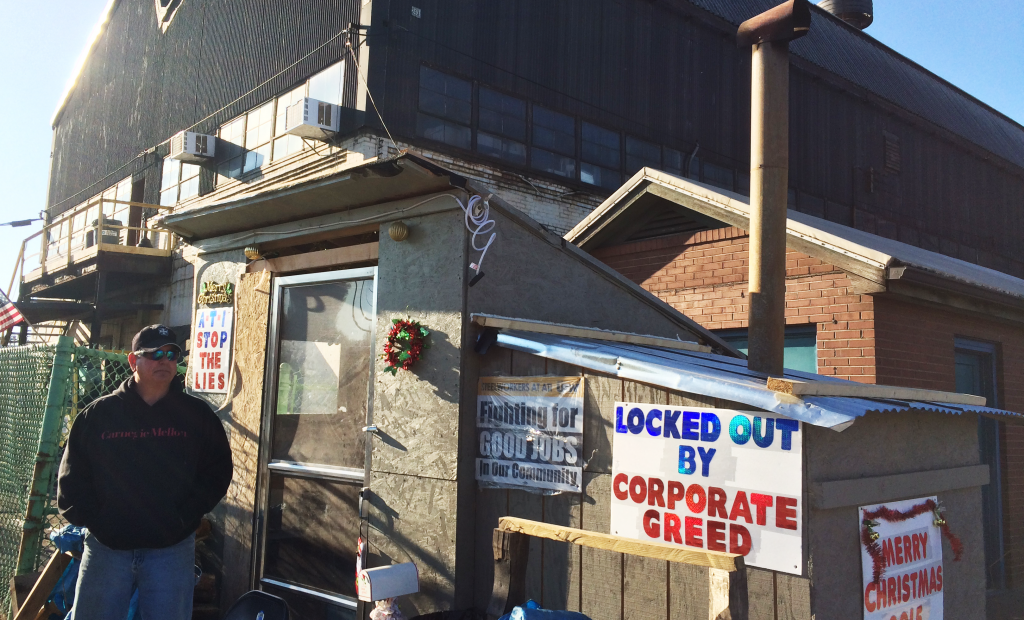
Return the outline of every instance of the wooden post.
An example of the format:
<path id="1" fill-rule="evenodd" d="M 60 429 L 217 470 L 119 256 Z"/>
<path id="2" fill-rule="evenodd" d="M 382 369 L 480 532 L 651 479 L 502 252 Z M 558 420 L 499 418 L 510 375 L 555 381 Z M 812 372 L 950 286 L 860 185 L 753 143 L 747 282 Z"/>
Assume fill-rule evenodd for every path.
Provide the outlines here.
<path id="1" fill-rule="evenodd" d="M 509 612 L 517 605 L 525 602 L 526 580 L 526 571 L 529 553 L 529 538 L 528 534 L 506 531 L 496 527 L 493 533 L 492 545 L 495 563 L 492 596 L 487 612 L 488 618 L 492 620 Z"/>
<path id="2" fill-rule="evenodd" d="M 783 372 L 785 313 L 786 233 L 788 185 L 789 81 L 788 41 L 758 43 L 753 46 L 752 69 L 750 199 L 749 298 L 748 368 L 778 376 Z"/>

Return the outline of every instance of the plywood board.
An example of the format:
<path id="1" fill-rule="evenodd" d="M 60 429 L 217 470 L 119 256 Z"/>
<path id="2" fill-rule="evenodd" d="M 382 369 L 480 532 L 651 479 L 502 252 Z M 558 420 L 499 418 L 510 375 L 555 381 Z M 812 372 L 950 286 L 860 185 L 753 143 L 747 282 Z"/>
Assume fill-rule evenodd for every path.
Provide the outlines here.
<path id="1" fill-rule="evenodd" d="M 232 373 L 229 389 L 231 408 L 228 420 L 234 472 L 231 484 L 223 501 L 227 507 L 224 520 L 224 564 L 233 568 L 224 572 L 221 590 L 221 603 L 229 605 L 249 589 L 250 560 L 258 460 L 269 308 L 270 274 L 265 272 L 240 275 L 236 291 L 236 330 Z"/>
<path id="2" fill-rule="evenodd" d="M 793 575 L 777 572 L 775 578 L 777 620 L 811 620 L 812 616 L 810 605 L 810 580 Z"/>

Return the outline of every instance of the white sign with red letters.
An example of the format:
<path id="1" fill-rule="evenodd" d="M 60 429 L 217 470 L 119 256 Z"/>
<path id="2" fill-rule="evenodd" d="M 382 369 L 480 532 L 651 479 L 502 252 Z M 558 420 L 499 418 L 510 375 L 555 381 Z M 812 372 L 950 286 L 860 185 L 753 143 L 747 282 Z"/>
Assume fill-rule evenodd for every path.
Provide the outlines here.
<path id="1" fill-rule="evenodd" d="M 935 523 L 936 517 L 932 510 L 918 509 L 929 500 L 937 505 L 937 497 L 933 497 L 860 507 L 859 512 L 861 529 L 870 520 L 872 529 L 878 536 L 870 541 L 875 551 L 869 549 L 862 534 L 861 547 L 863 583 L 864 620 L 943 620 L 943 572 L 941 531 Z M 899 520 L 885 517 L 899 514 Z"/>
<path id="2" fill-rule="evenodd" d="M 193 339 L 191 352 L 192 388 L 196 392 L 219 393 L 227 393 L 229 375 L 233 325 L 233 308 L 197 309 L 193 332 Z"/>

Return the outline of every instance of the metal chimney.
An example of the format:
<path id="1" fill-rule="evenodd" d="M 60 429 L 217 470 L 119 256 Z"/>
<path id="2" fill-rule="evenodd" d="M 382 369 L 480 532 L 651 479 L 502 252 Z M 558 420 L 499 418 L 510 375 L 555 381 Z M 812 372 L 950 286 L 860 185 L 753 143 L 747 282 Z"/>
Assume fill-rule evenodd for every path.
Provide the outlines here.
<path id="1" fill-rule="evenodd" d="M 822 0 L 816 5 L 827 11 L 854 27 L 863 30 L 869 26 L 873 20 L 873 5 L 872 0 Z"/>

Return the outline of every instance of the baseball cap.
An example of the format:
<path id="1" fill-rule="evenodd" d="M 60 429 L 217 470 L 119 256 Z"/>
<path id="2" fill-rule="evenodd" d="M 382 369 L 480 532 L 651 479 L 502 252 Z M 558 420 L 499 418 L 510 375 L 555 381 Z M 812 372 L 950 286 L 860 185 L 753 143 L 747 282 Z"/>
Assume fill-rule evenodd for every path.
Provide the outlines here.
<path id="1" fill-rule="evenodd" d="M 177 346 L 177 337 L 174 331 L 163 325 L 156 324 L 145 327 L 134 336 L 132 343 L 132 352 L 150 352 L 169 344 Z"/>

